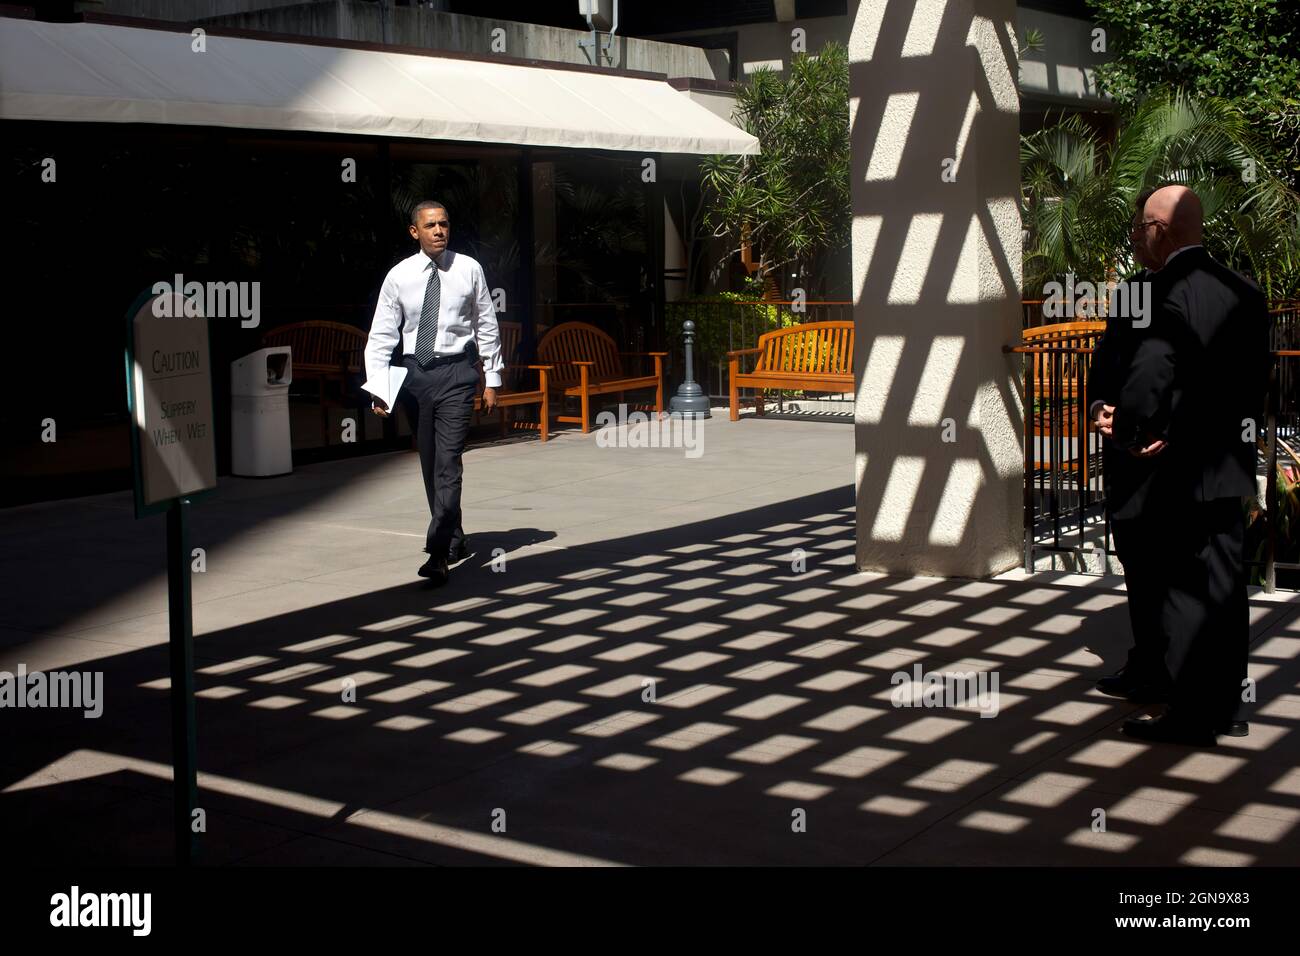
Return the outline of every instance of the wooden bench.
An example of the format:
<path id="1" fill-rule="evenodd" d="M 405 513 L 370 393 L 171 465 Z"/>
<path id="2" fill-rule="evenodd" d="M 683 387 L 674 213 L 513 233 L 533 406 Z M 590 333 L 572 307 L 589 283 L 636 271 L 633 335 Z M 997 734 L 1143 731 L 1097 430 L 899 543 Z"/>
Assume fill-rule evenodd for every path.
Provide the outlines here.
<path id="1" fill-rule="evenodd" d="M 553 367 L 550 388 L 565 398 L 578 397 L 581 407 L 580 417 L 559 415 L 557 421 L 581 424 L 583 433 L 590 432 L 590 400 L 592 396 L 654 387 L 656 412 L 663 412 L 663 359 L 667 352 L 621 353 L 612 337 L 594 326 L 581 322 L 565 322 L 545 333 L 538 346 L 539 361 Z M 651 356 L 654 361 L 654 375 L 630 376 L 623 370 L 622 357 Z"/>
<path id="2" fill-rule="evenodd" d="M 502 361 L 507 369 L 521 371 L 529 368 L 528 361 L 532 356 L 526 354 L 523 346 L 522 323 L 510 320 L 499 320 L 498 323 Z M 535 335 L 539 337 L 545 334 L 549 326 L 537 323 L 534 327 Z M 507 378 L 503 377 L 503 386 L 512 387 Z"/>
<path id="3" fill-rule="evenodd" d="M 367 336 L 366 331 L 347 324 L 329 321 L 305 321 L 268 330 L 262 337 L 263 347 L 291 346 L 292 352 L 292 366 L 294 379 L 332 377 L 343 377 L 360 373 Z"/>
<path id="4" fill-rule="evenodd" d="M 522 324 L 516 321 L 498 320 L 499 340 L 502 360 L 506 368 L 513 370 L 522 370 L 525 366 L 513 364 L 518 362 L 520 346 L 522 338 Z M 503 375 L 503 386 L 507 384 Z"/>
<path id="5" fill-rule="evenodd" d="M 522 338 L 522 324 L 516 321 L 498 320 L 501 354 L 504 364 L 502 371 L 502 386 L 497 389 L 497 414 L 501 437 L 505 437 L 509 429 L 505 408 L 539 405 L 539 436 L 543 443 L 549 438 L 549 420 L 548 373 L 552 367 L 546 365 L 516 364 L 512 360 L 518 357 Z M 482 362 L 477 365 L 480 379 L 478 393 L 474 400 L 475 413 L 482 412 L 482 394 L 485 384 Z M 538 388 L 525 387 L 525 377 L 529 371 L 537 372 Z"/>
<path id="6" fill-rule="evenodd" d="M 269 330 L 262 336 L 262 347 L 289 346 L 291 350 L 292 376 L 295 381 L 316 381 L 324 430 L 329 431 L 329 413 L 326 404 L 326 382 L 336 381 L 339 385 L 341 400 L 346 404 L 350 389 L 350 378 L 362 375 L 363 355 L 367 338 L 367 331 L 345 324 L 321 319 L 290 324 Z"/>
<path id="7" fill-rule="evenodd" d="M 853 357 L 854 322 L 849 321 L 827 321 L 796 325 L 762 334 L 755 348 L 729 351 L 730 421 L 739 419 L 739 389 L 743 387 L 760 389 L 756 402 L 757 414 L 764 414 L 764 403 L 761 389 L 770 389 L 843 393 L 854 391 Z M 746 355 L 758 355 L 754 371 L 746 373 L 740 371 L 740 357 Z"/>
<path id="8" fill-rule="evenodd" d="M 505 370 L 536 371 L 538 378 L 538 389 L 522 390 L 518 388 L 518 379 L 513 380 L 517 383 L 510 389 L 497 389 L 497 411 L 501 436 L 506 437 L 508 426 L 505 413 L 506 408 L 535 404 L 539 406 L 539 441 L 546 442 L 549 436 L 549 403 L 548 374 L 552 367 L 548 365 L 529 365 L 525 366 L 507 366 Z M 482 387 L 474 400 L 475 412 L 482 411 Z M 480 364 L 480 382 L 482 385 L 482 370 Z"/>

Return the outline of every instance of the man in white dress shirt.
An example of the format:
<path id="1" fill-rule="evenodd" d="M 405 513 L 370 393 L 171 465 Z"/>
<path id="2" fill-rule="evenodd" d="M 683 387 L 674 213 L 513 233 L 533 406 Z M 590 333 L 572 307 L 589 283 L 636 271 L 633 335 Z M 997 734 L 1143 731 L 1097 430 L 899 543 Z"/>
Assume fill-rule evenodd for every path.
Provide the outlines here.
<path id="1" fill-rule="evenodd" d="M 368 378 L 383 380 L 398 342 L 402 345 L 401 363 L 408 373 L 397 398 L 404 401 L 412 418 L 431 517 L 426 536 L 428 560 L 417 572 L 439 586 L 447 580 L 449 562 L 468 555 L 461 526 L 462 455 L 478 383 L 477 358 L 483 359 L 485 382 L 482 405 L 487 412 L 494 409 L 503 366 L 495 309 L 482 268 L 474 259 L 447 249 L 451 226 L 446 208 L 435 201 L 423 201 L 413 209 L 409 234 L 420 243 L 420 251 L 398 263 L 388 272 L 381 289 L 364 353 Z M 376 397 L 372 406 L 375 414 L 386 418 L 391 409 Z"/>

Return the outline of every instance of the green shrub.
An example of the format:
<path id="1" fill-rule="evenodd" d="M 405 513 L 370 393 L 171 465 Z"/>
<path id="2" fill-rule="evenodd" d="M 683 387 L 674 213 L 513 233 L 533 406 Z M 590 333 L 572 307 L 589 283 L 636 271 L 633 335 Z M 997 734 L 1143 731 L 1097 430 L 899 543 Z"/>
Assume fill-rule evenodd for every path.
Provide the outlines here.
<path id="1" fill-rule="evenodd" d="M 1275 561 L 1281 563 L 1300 563 L 1300 464 L 1279 461 L 1275 475 L 1277 506 L 1277 523 Z M 1256 563 L 1249 571 L 1251 584 L 1263 585 L 1263 563 L 1267 547 L 1267 525 L 1264 508 L 1256 497 L 1247 500 L 1247 527 L 1245 549 L 1247 560 Z M 1279 568 L 1276 572 L 1277 585 L 1284 587 L 1300 587 L 1300 572 Z"/>
<path id="2" fill-rule="evenodd" d="M 757 335 L 795 324 L 795 316 L 773 304 L 756 301 L 748 294 L 726 292 L 715 295 L 702 296 L 689 302 L 667 303 L 665 325 L 671 348 L 680 351 L 682 344 L 682 323 L 689 318 L 695 322 L 695 354 L 716 358 L 723 356 L 731 348 L 750 348 L 757 345 Z M 729 330 L 733 330 L 734 338 L 729 338 Z"/>

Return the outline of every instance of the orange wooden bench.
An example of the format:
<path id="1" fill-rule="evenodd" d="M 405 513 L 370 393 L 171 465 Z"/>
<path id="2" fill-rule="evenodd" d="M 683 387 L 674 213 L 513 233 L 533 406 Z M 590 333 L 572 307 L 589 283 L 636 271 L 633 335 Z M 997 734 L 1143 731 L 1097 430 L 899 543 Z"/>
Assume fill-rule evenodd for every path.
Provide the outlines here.
<path id="1" fill-rule="evenodd" d="M 367 335 L 366 331 L 347 324 L 323 320 L 299 322 L 269 330 L 262 337 L 263 347 L 290 346 L 292 353 L 293 377 L 297 380 L 308 378 L 345 378 L 349 374 L 360 374 Z"/>
<path id="2" fill-rule="evenodd" d="M 499 330 L 501 354 L 505 367 L 502 380 L 504 390 L 514 390 L 520 387 L 520 381 L 527 370 L 534 367 L 526 363 L 522 348 L 522 324 L 516 321 L 500 320 L 498 324 Z M 538 324 L 535 328 L 536 333 L 543 334 L 548 327 Z"/>
<path id="3" fill-rule="evenodd" d="M 592 396 L 646 388 L 655 388 L 656 413 L 663 412 L 663 359 L 667 352 L 620 352 L 613 338 L 594 326 L 581 322 L 565 322 L 545 333 L 538 346 L 539 361 L 553 367 L 550 387 L 564 398 L 577 397 L 580 401 L 581 417 L 559 415 L 557 421 L 581 424 L 583 433 L 590 430 L 590 400 Z M 653 357 L 654 375 L 630 376 L 625 371 L 621 359 L 637 355 Z"/>
<path id="4" fill-rule="evenodd" d="M 535 404 L 539 406 L 539 437 L 542 442 L 547 442 L 549 435 L 549 404 L 548 373 L 552 367 L 548 365 L 529 365 L 525 366 L 507 366 L 505 370 L 529 370 L 536 371 L 538 376 L 538 388 L 531 390 L 521 390 L 515 385 L 509 390 L 497 389 L 497 412 L 502 438 L 507 434 L 508 426 L 505 415 L 505 408 Z M 482 410 L 482 388 L 474 400 L 474 407 L 477 412 Z M 482 374 L 480 365 L 480 382 Z"/>
<path id="5" fill-rule="evenodd" d="M 549 437 L 549 409 L 548 376 L 551 366 L 515 364 L 510 361 L 518 355 L 522 334 L 522 323 L 499 319 L 500 348 L 505 364 L 502 370 L 502 387 L 497 389 L 497 413 L 501 436 L 505 437 L 509 429 L 505 408 L 537 404 L 539 407 L 539 438 L 544 443 Z M 485 383 L 481 361 L 478 366 L 480 380 L 478 394 L 474 401 L 475 412 L 482 412 L 482 393 Z M 535 390 L 523 387 L 524 376 L 530 371 L 537 371 L 538 386 Z"/>
<path id="6" fill-rule="evenodd" d="M 739 389 L 743 387 L 760 389 L 756 402 L 757 414 L 765 412 L 761 389 L 802 390 L 841 393 L 854 392 L 853 357 L 854 322 L 850 321 L 825 321 L 796 325 L 762 334 L 755 348 L 729 351 L 730 421 L 739 419 Z M 740 356 L 758 355 L 753 372 L 743 373 L 739 370 Z"/>

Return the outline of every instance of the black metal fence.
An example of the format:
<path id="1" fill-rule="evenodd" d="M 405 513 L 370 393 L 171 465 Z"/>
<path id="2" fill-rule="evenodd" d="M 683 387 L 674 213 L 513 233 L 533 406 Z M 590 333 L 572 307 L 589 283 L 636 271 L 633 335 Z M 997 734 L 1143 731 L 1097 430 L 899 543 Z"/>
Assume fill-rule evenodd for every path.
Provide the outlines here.
<path id="1" fill-rule="evenodd" d="M 1006 349 L 1023 357 L 1025 423 L 1024 444 L 1024 565 L 1032 571 L 1038 558 L 1049 555 L 1073 558 L 1066 567 L 1085 568 L 1088 553 L 1104 561 L 1113 551 L 1104 495 L 1101 437 L 1089 423 L 1086 385 L 1096 333 L 1076 332 L 1039 341 L 1026 335 L 1027 344 Z M 1272 591 L 1283 571 L 1283 584 L 1294 588 L 1300 566 L 1300 498 L 1294 488 L 1300 473 L 1300 395 L 1300 305 L 1291 302 L 1274 304 L 1272 342 L 1274 359 L 1264 432 L 1260 437 L 1264 498 L 1248 532 L 1248 564 L 1254 568 L 1253 578 Z"/>
<path id="2" fill-rule="evenodd" d="M 1295 361 L 1294 353 L 1300 350 L 1300 302 L 1291 301 L 1274 304 L 1270 310 L 1273 317 L 1271 348 L 1279 353 L 1280 359 L 1276 371 L 1275 393 L 1278 397 L 1278 422 L 1279 436 L 1294 446 L 1300 439 L 1300 362 Z"/>
<path id="3" fill-rule="evenodd" d="M 1024 445 L 1024 517 L 1026 570 L 1034 570 L 1036 558 L 1042 554 L 1072 555 L 1082 564 L 1084 552 L 1108 554 L 1112 550 L 1109 527 L 1104 506 L 1101 436 L 1090 427 L 1087 411 L 1088 398 L 1086 386 L 1096 332 L 1014 347 L 1009 350 L 1024 356 L 1023 370 L 1025 422 Z"/>

